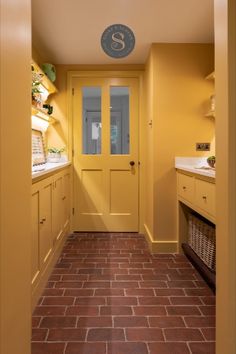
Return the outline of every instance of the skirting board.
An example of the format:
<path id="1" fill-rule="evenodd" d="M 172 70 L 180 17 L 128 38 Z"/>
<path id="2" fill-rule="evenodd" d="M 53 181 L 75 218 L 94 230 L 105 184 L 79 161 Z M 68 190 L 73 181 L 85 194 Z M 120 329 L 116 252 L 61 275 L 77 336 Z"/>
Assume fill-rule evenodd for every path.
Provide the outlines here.
<path id="1" fill-rule="evenodd" d="M 153 240 L 153 238 L 146 224 L 144 224 L 144 234 L 149 246 L 150 252 L 153 253 L 177 253 L 178 247 L 178 242 L 176 241 L 157 241 Z"/>
<path id="2" fill-rule="evenodd" d="M 57 244 L 53 253 L 46 267 L 43 271 L 38 282 L 38 283 L 32 293 L 31 307 L 32 311 L 33 312 L 44 289 L 46 285 L 53 268 L 55 265 L 61 253 L 66 240 L 67 240 L 67 236 L 69 235 L 69 226 L 63 233 L 63 235 Z"/>

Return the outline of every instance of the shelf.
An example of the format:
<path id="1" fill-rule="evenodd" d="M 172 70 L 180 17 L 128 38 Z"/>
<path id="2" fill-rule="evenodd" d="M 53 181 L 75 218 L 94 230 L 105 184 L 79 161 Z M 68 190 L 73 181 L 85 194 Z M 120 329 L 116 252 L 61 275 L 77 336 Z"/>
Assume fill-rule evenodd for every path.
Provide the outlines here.
<path id="1" fill-rule="evenodd" d="M 42 79 L 41 84 L 48 92 L 49 95 L 54 93 L 58 92 L 57 88 L 56 87 L 49 79 L 39 66 L 37 63 L 32 60 L 31 65 L 33 66 L 34 70 L 35 73 L 39 74 Z"/>
<path id="2" fill-rule="evenodd" d="M 207 76 L 206 77 L 205 79 L 208 80 L 215 80 L 215 72 L 214 71 Z"/>
<path id="3" fill-rule="evenodd" d="M 42 119 L 42 120 L 46 121 L 50 124 L 54 124 L 54 123 L 58 122 L 58 120 L 52 116 L 46 113 L 44 109 L 38 108 L 34 106 L 32 106 L 31 109 L 31 115 L 34 116 L 35 116 Z"/>

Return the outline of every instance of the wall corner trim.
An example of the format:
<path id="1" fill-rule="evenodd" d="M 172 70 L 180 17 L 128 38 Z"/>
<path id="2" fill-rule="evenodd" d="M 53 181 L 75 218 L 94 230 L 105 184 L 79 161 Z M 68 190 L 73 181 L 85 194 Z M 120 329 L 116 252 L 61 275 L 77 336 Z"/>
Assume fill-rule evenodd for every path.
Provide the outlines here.
<path id="1" fill-rule="evenodd" d="M 148 243 L 149 249 L 151 253 L 177 253 L 178 245 L 178 241 L 173 240 L 173 241 L 167 240 L 169 241 L 161 240 L 157 240 L 159 241 L 153 240 L 153 237 L 147 225 L 144 223 L 143 227 L 144 229 L 144 233 L 146 240 Z"/>

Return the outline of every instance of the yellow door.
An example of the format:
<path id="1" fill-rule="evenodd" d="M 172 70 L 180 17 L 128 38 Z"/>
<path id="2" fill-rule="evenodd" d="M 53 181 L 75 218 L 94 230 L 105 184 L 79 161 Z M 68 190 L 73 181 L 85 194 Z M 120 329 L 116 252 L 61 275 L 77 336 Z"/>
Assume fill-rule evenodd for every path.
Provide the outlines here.
<path id="1" fill-rule="evenodd" d="M 79 231 L 138 231 L 138 120 L 138 94 L 139 90 L 138 79 L 132 78 L 73 78 L 74 93 L 73 100 L 73 140 L 74 162 L 74 214 L 73 229 Z"/>

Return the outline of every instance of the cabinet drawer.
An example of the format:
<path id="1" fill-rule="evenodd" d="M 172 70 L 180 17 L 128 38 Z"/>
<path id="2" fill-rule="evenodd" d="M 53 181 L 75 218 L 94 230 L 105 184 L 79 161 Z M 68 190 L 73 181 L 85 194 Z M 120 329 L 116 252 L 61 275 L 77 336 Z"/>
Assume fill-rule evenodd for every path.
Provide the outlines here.
<path id="1" fill-rule="evenodd" d="M 192 204 L 194 201 L 194 177 L 185 175 L 185 174 L 178 173 L 178 194 L 187 201 L 191 202 Z"/>
<path id="2" fill-rule="evenodd" d="M 200 208 L 206 212 L 214 216 L 215 216 L 215 184 L 203 181 L 203 180 L 196 179 L 195 184 L 196 192 L 196 196 L 195 200 L 196 206 Z"/>

